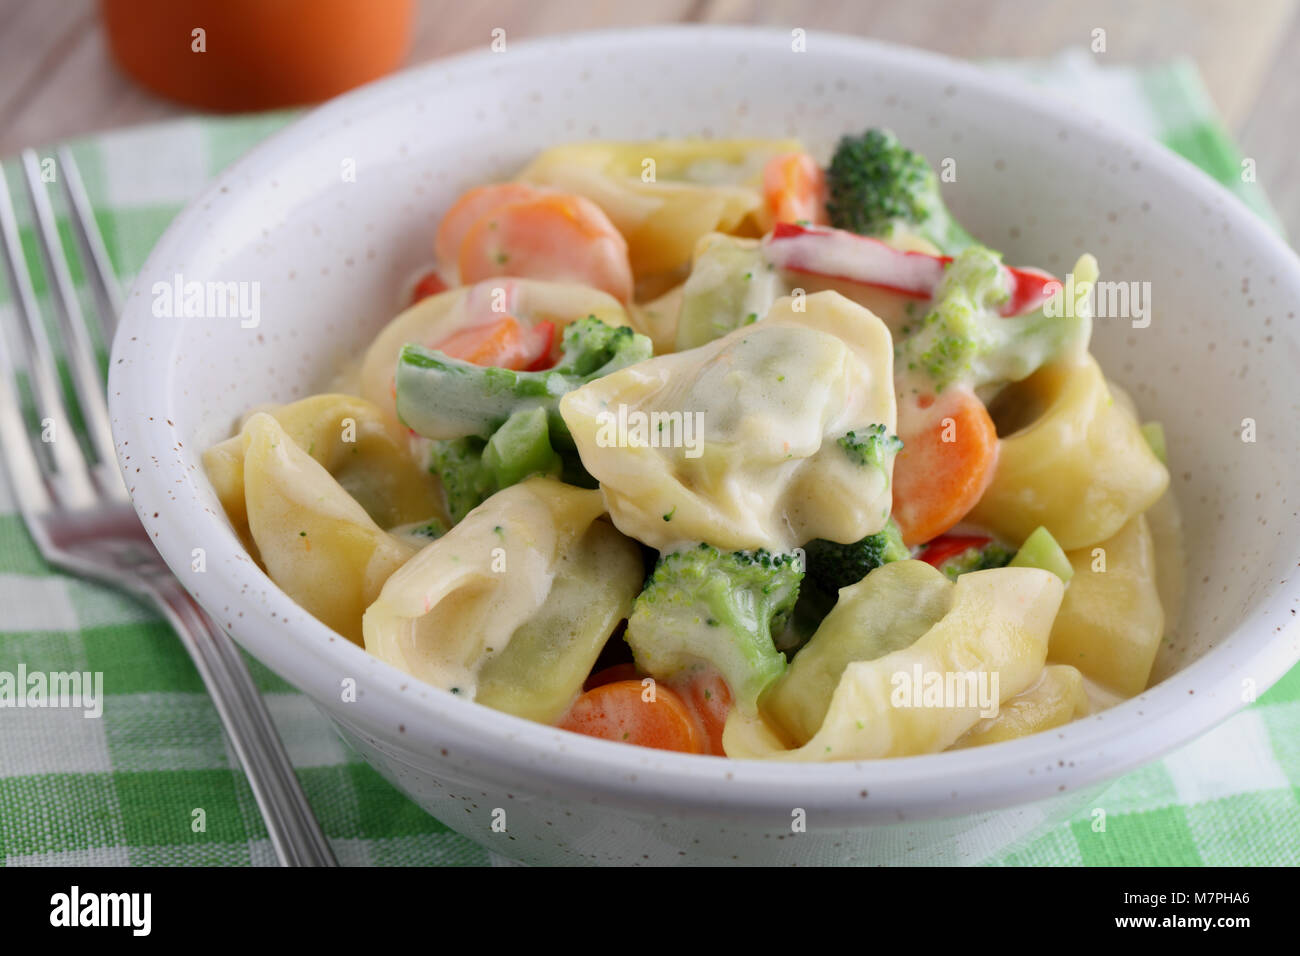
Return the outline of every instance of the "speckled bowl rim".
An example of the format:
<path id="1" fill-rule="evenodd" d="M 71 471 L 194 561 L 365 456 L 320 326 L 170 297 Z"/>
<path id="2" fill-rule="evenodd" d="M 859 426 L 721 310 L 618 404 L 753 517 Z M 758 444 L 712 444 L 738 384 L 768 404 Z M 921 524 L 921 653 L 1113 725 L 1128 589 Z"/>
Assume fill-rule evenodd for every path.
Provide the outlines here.
<path id="1" fill-rule="evenodd" d="M 152 328 L 148 297 L 130 296 L 112 350 L 110 404 L 119 451 L 129 441 L 134 465 L 155 457 L 160 464 L 131 475 L 135 505 L 165 559 L 190 587 L 190 547 L 196 538 L 209 541 L 208 572 L 192 593 L 224 623 L 242 612 L 231 631 L 246 649 L 356 730 L 421 757 L 421 766 L 436 778 L 435 761 L 453 761 L 461 778 L 467 774 L 578 793 L 610 805 L 789 816 L 792 806 L 836 811 L 864 824 L 962 814 L 1025 803 L 1108 779 L 1160 756 L 1243 708 L 1241 679 L 1250 676 L 1263 691 L 1300 659 L 1300 641 L 1292 628 L 1276 633 L 1277 622 L 1289 619 L 1291 594 L 1277 592 L 1206 655 L 1130 701 L 1057 730 L 984 748 L 908 758 L 812 765 L 688 756 L 599 741 L 519 719 L 425 686 L 337 636 L 290 601 L 243 552 L 223 516 L 206 511 L 199 498 L 206 480 L 196 447 L 177 455 L 175 421 L 179 386 L 171 367 L 181 327 Z M 808 40 L 882 68 L 923 68 L 1015 108 L 1003 111 L 1018 122 L 1078 128 L 1157 169 L 1191 200 L 1212 201 L 1231 225 L 1233 242 L 1250 244 L 1260 268 L 1300 287 L 1300 260 L 1255 215 L 1203 172 L 1154 143 L 1109 123 L 1061 110 L 1055 99 L 969 65 L 933 54 L 859 38 L 810 33 Z M 467 90 L 493 66 L 492 54 L 482 50 L 428 64 L 359 89 L 319 108 L 260 145 L 220 175 L 175 219 L 140 273 L 155 274 L 162 263 L 181 263 L 210 220 L 223 216 L 224 194 L 247 177 L 266 174 L 291 153 L 307 149 L 351 115 L 373 112 L 450 74 Z M 673 59 L 684 29 L 706 34 L 721 52 L 743 52 L 783 31 L 730 27 L 660 27 L 567 35 L 512 44 L 511 57 L 542 59 L 564 53 L 615 54 L 621 49 L 656 50 Z M 338 704 L 340 675 L 358 677 L 359 699 L 347 705 Z M 151 350 L 133 338 L 148 329 Z"/>

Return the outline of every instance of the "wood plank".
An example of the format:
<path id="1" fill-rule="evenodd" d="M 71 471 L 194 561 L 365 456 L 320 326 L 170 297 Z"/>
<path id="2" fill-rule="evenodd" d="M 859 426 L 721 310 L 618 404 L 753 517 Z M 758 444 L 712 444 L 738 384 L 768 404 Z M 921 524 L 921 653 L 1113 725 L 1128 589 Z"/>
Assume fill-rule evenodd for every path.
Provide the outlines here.
<path id="1" fill-rule="evenodd" d="M 1297 128 L 1300 124 L 1300 12 L 1296 12 L 1280 39 L 1278 52 L 1261 84 L 1261 92 L 1241 127 L 1238 139 L 1244 155 L 1255 160 L 1258 179 L 1284 223 L 1292 246 L 1300 244 L 1300 153 L 1297 149 Z"/>

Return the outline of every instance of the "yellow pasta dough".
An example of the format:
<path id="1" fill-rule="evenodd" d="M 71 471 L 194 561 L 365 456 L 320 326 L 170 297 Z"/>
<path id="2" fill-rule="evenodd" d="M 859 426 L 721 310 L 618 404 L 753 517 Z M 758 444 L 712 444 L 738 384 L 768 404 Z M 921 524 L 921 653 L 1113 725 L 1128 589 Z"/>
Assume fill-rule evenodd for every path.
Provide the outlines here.
<path id="1" fill-rule="evenodd" d="M 1145 515 L 1132 518 L 1112 537 L 1096 545 L 1067 553 L 1075 572 L 1052 631 L 1049 659 L 1056 663 L 1073 665 L 1089 678 L 1127 698 L 1144 691 L 1163 632 L 1164 616 L 1157 589 L 1154 545 Z"/>
<path id="2" fill-rule="evenodd" d="M 1037 527 L 1044 526 L 1066 551 L 1105 540 L 1158 499 L 1169 483 L 1168 471 L 1150 449 L 1132 415 L 1112 399 L 1098 365 L 1089 354 L 1079 361 L 1057 363 L 1044 367 L 1024 381 L 1008 388 L 998 400 L 1044 410 L 1037 419 L 1001 440 L 998 461 L 992 483 L 967 519 L 1009 541 L 1020 543 Z"/>
<path id="3" fill-rule="evenodd" d="M 869 759 L 938 752 L 952 745 L 984 716 L 984 703 L 1003 703 L 1033 685 L 1043 668 L 1052 621 L 1061 602 L 1063 585 L 1055 575 L 1037 568 L 1000 568 L 961 575 L 952 586 L 949 610 L 911 644 L 874 659 L 850 662 L 841 673 L 820 728 L 801 746 L 763 718 L 747 718 L 737 708 L 728 719 L 722 742 L 728 756 L 813 761 Z M 851 600 L 863 600 L 869 595 L 872 572 Z M 841 591 L 841 601 L 854 589 Z"/>
<path id="4" fill-rule="evenodd" d="M 571 487 L 549 478 L 533 478 L 494 494 L 441 538 L 428 545 L 391 577 L 363 618 L 366 649 L 424 682 L 520 715 L 547 721 L 558 719 L 573 699 L 616 623 L 628 614 L 644 573 L 639 548 L 604 521 L 600 492 Z"/>
<path id="5" fill-rule="evenodd" d="M 838 443 L 846 433 L 879 425 L 891 436 L 895 427 L 891 342 L 887 329 L 874 315 L 839 295 L 830 291 L 801 301 L 801 312 L 789 297 L 778 301 L 763 321 L 686 352 L 656 357 L 603 377 L 563 396 L 559 407 L 587 470 L 599 481 L 614 524 L 625 533 L 664 552 L 700 540 L 721 548 L 789 550 L 817 536 L 850 543 L 881 529 L 889 516 L 892 454 L 881 467 L 864 466 Z M 639 422 L 647 424 L 640 438 L 631 429 Z"/>
<path id="6" fill-rule="evenodd" d="M 387 420 L 373 404 L 351 395 L 322 394 L 265 410 L 283 429 L 287 437 L 325 469 L 380 527 L 390 529 L 398 525 L 435 518 L 445 521 L 437 481 L 415 463 L 401 430 Z M 225 511 L 246 546 L 254 544 L 249 536 L 244 458 L 246 442 L 240 434 L 209 448 L 203 455 L 204 466 Z"/>
<path id="7" fill-rule="evenodd" d="M 1003 703 L 996 716 L 983 719 L 963 735 L 950 749 L 961 749 L 1016 739 L 1066 724 L 1089 713 L 1089 702 L 1082 674 L 1072 666 L 1048 664 L 1043 670 L 1039 678 L 1032 686 Z"/>
<path id="8" fill-rule="evenodd" d="M 389 577 L 415 550 L 377 525 L 361 505 L 338 484 L 325 468 L 297 444 L 271 414 L 257 413 L 248 420 L 239 437 L 243 448 L 243 468 L 248 527 L 260 558 L 272 580 L 304 609 L 347 638 L 360 644 L 362 614 Z"/>

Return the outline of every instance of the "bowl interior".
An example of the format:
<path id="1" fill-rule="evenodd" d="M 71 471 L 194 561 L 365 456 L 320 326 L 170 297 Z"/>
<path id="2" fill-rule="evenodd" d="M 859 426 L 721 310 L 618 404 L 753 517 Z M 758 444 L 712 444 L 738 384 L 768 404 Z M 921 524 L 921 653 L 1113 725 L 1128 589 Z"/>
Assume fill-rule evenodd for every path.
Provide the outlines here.
<path id="1" fill-rule="evenodd" d="M 1097 319 L 1093 348 L 1108 375 L 1130 390 L 1145 417 L 1165 423 L 1173 481 L 1191 544 L 1184 626 L 1162 651 L 1158 677 L 1179 673 L 1219 645 L 1253 613 L 1249 642 L 1281 625 L 1296 553 L 1295 482 L 1300 463 L 1294 378 L 1300 359 L 1294 312 L 1300 299 L 1300 266 L 1237 204 L 1189 167 L 1072 110 L 937 57 L 813 34 L 799 53 L 786 32 L 660 30 L 566 38 L 462 58 L 402 75 L 325 107 L 234 166 L 173 228 L 137 281 L 114 357 L 114 414 L 134 435 L 148 406 L 138 384 L 145 378 L 182 446 L 168 448 L 161 475 L 135 477 L 141 499 L 160 499 L 169 480 L 179 480 L 162 545 L 177 562 L 198 535 L 220 551 L 238 549 L 198 462 L 253 404 L 289 401 L 315 392 L 395 314 L 403 281 L 431 258 L 432 232 L 440 214 L 464 187 L 510 175 L 542 146 L 585 138 L 797 136 L 823 158 L 841 133 L 887 125 L 905 142 L 956 172 L 943 191 L 956 215 L 1013 263 L 1037 265 L 1063 275 L 1083 250 L 1098 256 L 1104 278 L 1136 283 L 1150 301 L 1150 325 L 1139 328 L 1128 318 Z M 261 321 L 245 329 L 237 318 L 155 319 L 147 313 L 151 287 L 179 275 L 188 280 L 256 283 Z M 236 630 L 252 649 L 295 681 L 295 664 Z M 349 650 L 317 644 L 326 664 Z"/>

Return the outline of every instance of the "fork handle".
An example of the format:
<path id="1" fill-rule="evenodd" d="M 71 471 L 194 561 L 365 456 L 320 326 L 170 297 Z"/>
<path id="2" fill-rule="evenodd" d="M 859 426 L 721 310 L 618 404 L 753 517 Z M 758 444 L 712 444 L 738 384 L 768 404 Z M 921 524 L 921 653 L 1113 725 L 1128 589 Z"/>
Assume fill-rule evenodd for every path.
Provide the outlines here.
<path id="1" fill-rule="evenodd" d="M 338 866 L 337 862 L 303 792 L 273 721 L 234 642 L 170 574 L 137 578 L 141 591 L 170 622 L 197 668 L 250 785 L 278 859 L 282 866 Z"/>

